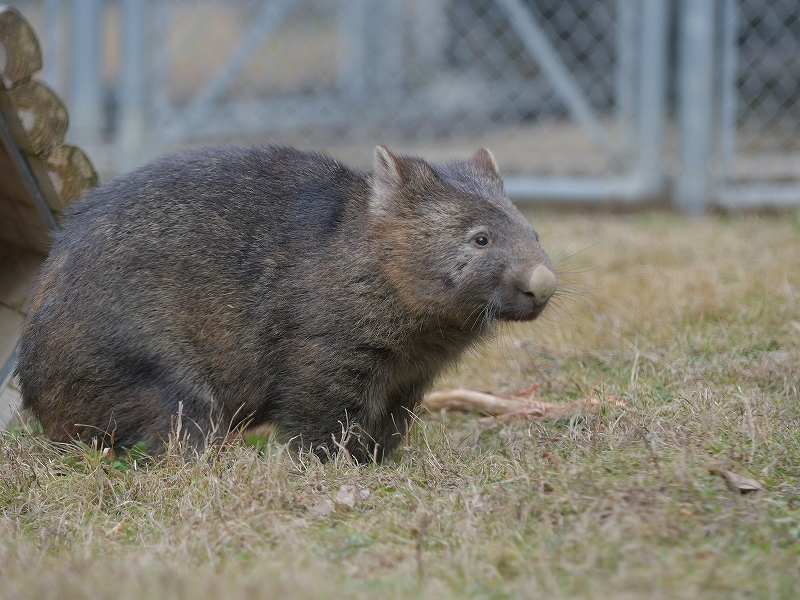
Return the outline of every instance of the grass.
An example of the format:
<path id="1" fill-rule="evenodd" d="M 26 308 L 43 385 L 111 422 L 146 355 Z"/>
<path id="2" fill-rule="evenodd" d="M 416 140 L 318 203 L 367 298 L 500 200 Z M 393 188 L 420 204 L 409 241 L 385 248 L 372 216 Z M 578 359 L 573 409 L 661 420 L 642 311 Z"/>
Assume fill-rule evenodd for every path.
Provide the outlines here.
<path id="1" fill-rule="evenodd" d="M 502 330 L 495 342 L 472 353 L 437 386 L 465 385 L 478 389 L 511 390 L 539 382 L 538 399 L 557 402 L 593 394 L 626 398 L 629 408 L 594 410 L 568 420 L 478 424 L 475 415 L 422 414 L 407 443 L 385 464 L 356 467 L 342 459 L 323 465 L 266 438 L 258 447 L 240 444 L 187 461 L 173 452 L 157 465 L 144 466 L 133 456 L 109 457 L 79 446 L 56 447 L 41 437 L 13 431 L 0 434 L 0 598 L 309 598 L 428 598 L 587 597 L 800 598 L 800 215 L 687 218 L 658 212 L 605 216 L 540 212 L 532 216 L 552 257 L 558 254 L 563 285 L 558 300 L 541 321 Z M 728 489 L 714 469 L 726 469 L 763 482 L 766 489 L 745 496 Z"/>

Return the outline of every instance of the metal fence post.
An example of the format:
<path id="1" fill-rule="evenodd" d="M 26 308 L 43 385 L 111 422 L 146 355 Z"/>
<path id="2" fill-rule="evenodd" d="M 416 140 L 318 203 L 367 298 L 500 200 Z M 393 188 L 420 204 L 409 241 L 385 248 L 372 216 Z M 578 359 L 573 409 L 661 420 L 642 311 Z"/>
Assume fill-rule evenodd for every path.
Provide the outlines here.
<path id="1" fill-rule="evenodd" d="M 70 134 L 87 152 L 97 165 L 103 118 L 100 43 L 101 0 L 72 0 L 70 77 L 69 100 L 71 116 Z"/>
<path id="2" fill-rule="evenodd" d="M 616 121 L 620 130 L 620 135 L 617 143 L 629 151 L 634 143 L 633 134 L 635 130 L 635 121 L 639 96 L 635 78 L 638 72 L 636 58 L 636 52 L 643 46 L 639 40 L 642 38 L 639 25 L 641 21 L 642 11 L 641 3 L 637 0 L 618 0 L 616 4 L 617 10 L 617 22 L 615 42 L 617 60 L 614 76 L 614 105 Z"/>
<path id="3" fill-rule="evenodd" d="M 673 201 L 676 207 L 691 214 L 700 214 L 708 208 L 711 189 L 710 169 L 714 112 L 713 108 L 714 96 L 715 0 L 683 0 L 680 5 L 679 26 L 679 42 L 680 46 L 678 86 L 679 155 L 680 172 L 677 177 Z"/>
<path id="4" fill-rule="evenodd" d="M 641 53 L 639 86 L 638 127 L 638 145 L 639 151 L 637 170 L 644 183 L 645 193 L 657 195 L 663 191 L 664 179 L 664 135 L 666 106 L 667 54 L 667 0 L 642 0 L 640 49 Z"/>
<path id="5" fill-rule="evenodd" d="M 736 150 L 738 97 L 737 81 L 738 63 L 738 56 L 739 8 L 737 0 L 723 0 L 722 70 L 721 91 L 721 102 L 720 163 L 720 176 L 723 183 L 728 180 L 732 172 L 734 155 Z"/>
<path id="6" fill-rule="evenodd" d="M 116 166 L 116 172 L 124 172 L 132 169 L 142 162 L 145 130 L 145 32 L 146 0 L 124 0 L 122 4 L 122 61 L 119 104 L 120 108 L 118 136 L 119 144 L 119 162 Z"/>

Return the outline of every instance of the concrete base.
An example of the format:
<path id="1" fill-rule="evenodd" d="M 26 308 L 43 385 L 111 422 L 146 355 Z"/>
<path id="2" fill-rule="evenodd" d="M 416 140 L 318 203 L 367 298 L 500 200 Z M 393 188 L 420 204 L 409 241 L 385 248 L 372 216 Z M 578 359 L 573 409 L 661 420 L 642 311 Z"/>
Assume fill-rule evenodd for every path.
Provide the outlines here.
<path id="1" fill-rule="evenodd" d="M 21 404 L 21 395 L 19 391 L 12 380 L 4 389 L 0 390 L 0 430 L 7 428 L 14 418 Z"/>

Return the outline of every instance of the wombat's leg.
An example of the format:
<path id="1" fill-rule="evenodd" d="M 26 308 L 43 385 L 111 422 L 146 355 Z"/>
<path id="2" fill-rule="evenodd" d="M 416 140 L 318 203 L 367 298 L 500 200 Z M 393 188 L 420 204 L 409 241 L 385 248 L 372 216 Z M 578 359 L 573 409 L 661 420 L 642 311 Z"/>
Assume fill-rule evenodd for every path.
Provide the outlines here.
<path id="1" fill-rule="evenodd" d="M 282 429 L 295 438 L 293 442 L 306 448 L 310 448 L 323 460 L 338 453 L 343 446 L 360 464 L 368 463 L 374 460 L 380 461 L 389 456 L 403 439 L 408 430 L 410 422 L 410 413 L 404 406 L 397 406 L 376 425 L 368 425 L 357 410 L 349 411 L 345 414 L 323 416 L 315 415 L 316 419 L 303 422 L 296 421 Z M 336 423 L 336 431 L 320 430 L 319 423 Z"/>
<path id="2" fill-rule="evenodd" d="M 188 385 L 178 385 L 157 381 L 121 386 L 108 390 L 87 405 L 83 415 L 72 413 L 72 423 L 65 423 L 64 431 L 72 430 L 77 437 L 88 444 L 95 436 L 106 444 L 116 447 L 129 448 L 140 442 L 145 442 L 148 454 L 161 455 L 170 437 L 176 437 L 196 449 L 203 449 L 207 443 L 218 442 L 227 432 L 214 409 L 213 397 Z"/>
<path id="3" fill-rule="evenodd" d="M 370 461 L 374 458 L 380 461 L 388 457 L 392 452 L 404 439 L 407 434 L 411 424 L 411 411 L 403 404 L 397 404 L 368 434 L 367 439 L 368 443 L 347 449 L 361 461 L 360 453 L 365 451 L 370 452 L 366 458 Z"/>

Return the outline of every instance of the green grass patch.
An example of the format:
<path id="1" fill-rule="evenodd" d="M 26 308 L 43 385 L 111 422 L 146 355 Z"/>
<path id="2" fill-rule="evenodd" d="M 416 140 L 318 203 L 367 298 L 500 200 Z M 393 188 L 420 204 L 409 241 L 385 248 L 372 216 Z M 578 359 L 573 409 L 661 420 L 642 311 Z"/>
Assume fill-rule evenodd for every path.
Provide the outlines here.
<path id="1" fill-rule="evenodd" d="M 79 445 L 54 445 L 40 435 L 17 428 L 0 434 L 0 598 L 334 598 L 603 598 L 607 597 L 800 598 L 800 240 L 796 216 L 690 219 L 654 212 L 624 216 L 538 214 L 535 223 L 551 256 L 592 248 L 558 263 L 562 285 L 552 308 L 536 323 L 503 328 L 493 343 L 471 353 L 437 385 L 509 392 L 538 382 L 537 399 L 555 402 L 593 396 L 625 398 L 627 408 L 601 407 L 562 421 L 481 421 L 473 414 L 422 414 L 405 444 L 384 464 L 355 466 L 342 459 L 325 464 L 291 451 L 267 434 L 249 434 L 240 442 L 189 460 L 174 449 L 160 460 L 147 460 L 144 447 L 118 455 Z M 763 490 L 744 495 L 729 489 L 718 470 L 726 470 L 763 482 Z"/>

